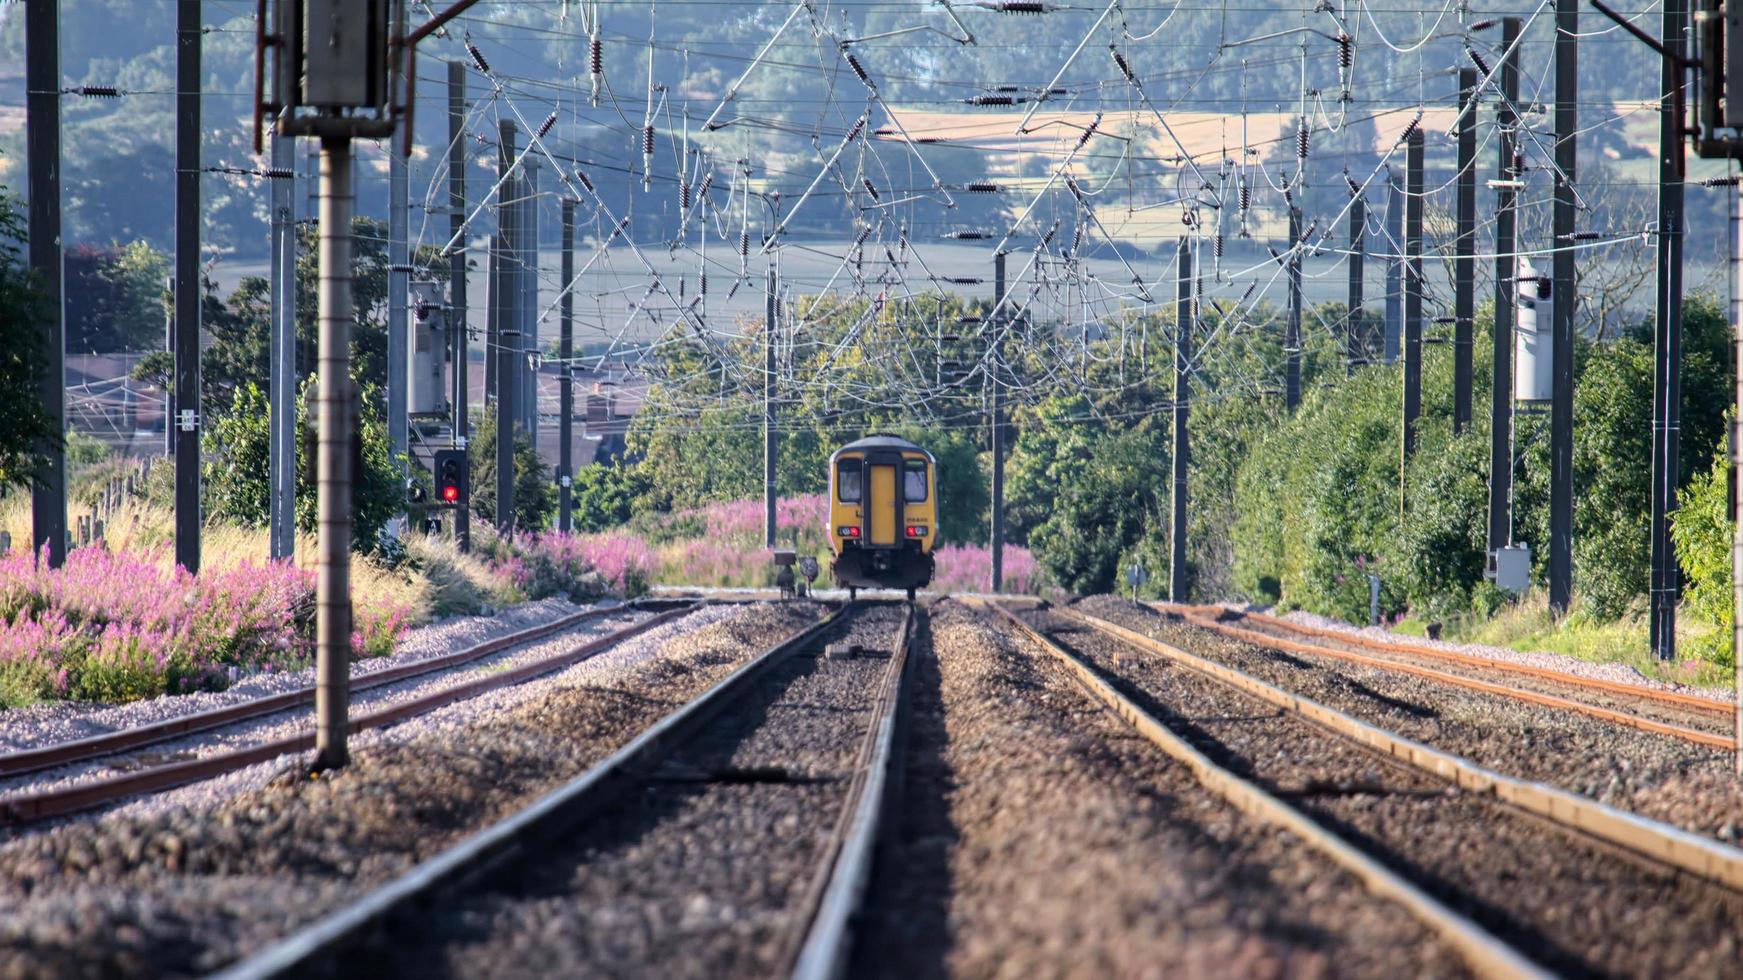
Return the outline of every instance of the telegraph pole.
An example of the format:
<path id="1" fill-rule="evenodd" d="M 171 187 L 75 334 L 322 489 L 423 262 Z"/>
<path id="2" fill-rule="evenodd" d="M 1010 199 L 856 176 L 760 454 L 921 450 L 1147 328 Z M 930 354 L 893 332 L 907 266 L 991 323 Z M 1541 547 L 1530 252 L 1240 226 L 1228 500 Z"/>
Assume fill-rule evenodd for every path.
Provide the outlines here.
<path id="1" fill-rule="evenodd" d="M 516 248 L 520 241 L 520 208 L 515 202 L 522 191 L 522 181 L 507 178 L 515 156 L 516 129 L 512 121 L 504 120 L 499 123 L 499 161 L 504 180 L 501 192 L 503 204 L 499 209 L 499 229 L 494 263 L 496 272 L 492 286 L 491 305 L 496 325 L 496 335 L 491 345 L 496 375 L 496 522 L 499 533 L 505 537 L 512 535 L 514 483 L 513 476 L 514 433 L 518 419 L 516 357 L 520 344 L 518 304 L 519 293 Z"/>
<path id="2" fill-rule="evenodd" d="M 1354 196 L 1349 209 L 1349 231 L 1350 253 L 1348 260 L 1348 296 L 1346 326 L 1346 376 L 1353 375 L 1356 367 L 1367 363 L 1367 340 L 1363 326 L 1365 234 L 1365 201 L 1359 196 Z"/>
<path id="3" fill-rule="evenodd" d="M 1676 57 L 1688 49 L 1688 0 L 1665 0 L 1662 18 L 1662 42 L 1666 52 L 1662 57 L 1661 90 L 1668 95 L 1661 101 L 1660 124 L 1656 315 L 1654 321 L 1655 367 L 1651 502 L 1649 635 L 1652 653 L 1661 661 L 1674 660 L 1676 649 L 1676 605 L 1679 588 L 1679 571 L 1670 532 L 1680 474 L 1680 379 L 1682 362 L 1684 214 L 1686 150 L 1682 124 L 1684 69 Z"/>
<path id="4" fill-rule="evenodd" d="M 763 421 L 764 437 L 763 495 L 765 524 L 765 547 L 772 549 L 776 543 L 776 504 L 777 428 L 776 381 L 777 366 L 776 335 L 779 312 L 778 281 L 773 248 L 771 254 L 765 300 Z"/>
<path id="5" fill-rule="evenodd" d="M 178 0 L 176 127 L 175 341 L 174 356 L 175 418 L 168 421 L 176 433 L 175 470 L 175 562 L 195 574 L 200 567 L 202 519 L 201 508 L 200 439 L 201 404 L 200 389 L 201 279 L 200 258 L 201 202 L 201 59 L 202 29 L 200 0 Z"/>
<path id="6" fill-rule="evenodd" d="M 1497 107 L 1497 154 L 1494 309 L 1492 350 L 1491 435 L 1487 546 L 1489 553 L 1511 544 L 1512 450 L 1512 404 L 1515 271 L 1515 191 L 1512 185 L 1518 178 L 1513 165 L 1516 120 L 1511 107 L 1518 103 L 1518 74 L 1515 48 L 1522 24 L 1518 17 L 1505 17 L 1502 24 L 1502 50 L 1506 54 L 1499 67 L 1502 98 Z"/>
<path id="7" fill-rule="evenodd" d="M 408 246 L 409 179 L 407 158 L 391 146 L 394 140 L 390 137 L 389 168 L 388 294 L 387 325 L 388 343 L 387 366 L 387 417 L 390 452 L 397 457 L 395 464 L 403 472 L 403 458 L 409 447 L 408 393 L 409 364 L 408 299 L 411 267 Z"/>
<path id="8" fill-rule="evenodd" d="M 575 198 L 564 197 L 561 202 L 561 280 L 563 287 L 560 297 L 559 324 L 559 357 L 561 362 L 559 379 L 559 457 L 558 472 L 559 494 L 559 532 L 568 533 L 572 530 L 572 483 L 573 469 L 572 436 L 573 410 L 573 365 L 572 290 L 567 287 L 574 277 L 574 218 Z"/>
<path id="9" fill-rule="evenodd" d="M 1293 413 L 1300 403 L 1301 386 L 1302 261 L 1300 253 L 1301 213 L 1299 208 L 1291 205 L 1289 209 L 1288 224 L 1289 247 L 1288 258 L 1288 307 L 1284 339 L 1285 369 L 1285 402 L 1287 411 Z"/>
<path id="10" fill-rule="evenodd" d="M 295 321 L 295 255 L 294 186 L 296 153 L 293 139 L 275 134 L 271 138 L 272 168 L 272 240 L 271 281 L 269 453 L 269 554 L 275 561 L 293 558 L 295 538 L 296 421 L 297 383 Z"/>
<path id="11" fill-rule="evenodd" d="M 1568 611 L 1572 593 L 1573 481 L 1573 428 L 1574 388 L 1573 365 L 1574 311 L 1577 303 L 1573 243 L 1575 208 L 1573 184 L 1577 161 L 1576 147 L 1578 83 L 1577 66 L 1578 0 L 1556 0 L 1554 155 L 1557 171 L 1552 210 L 1552 240 L 1555 247 L 1552 270 L 1553 319 L 1552 336 L 1553 375 L 1550 444 L 1550 512 L 1549 607 L 1556 616 Z"/>
<path id="12" fill-rule="evenodd" d="M 39 441 L 35 449 L 43 465 L 32 485 L 32 546 L 39 561 L 46 546 L 48 567 L 59 567 L 64 562 L 67 546 L 66 513 L 66 457 L 61 435 L 65 432 L 64 313 L 61 195 L 60 96 L 58 0 L 30 0 L 26 7 L 28 210 L 29 231 L 28 260 L 50 301 L 40 337 L 42 373 L 39 395 L 54 437 Z"/>
<path id="13" fill-rule="evenodd" d="M 1402 463 L 1406 465 L 1415 452 L 1421 400 L 1422 340 L 1422 264 L 1424 135 L 1418 126 L 1408 137 L 1406 151 L 1406 179 L 1404 257 L 1404 309 L 1402 326 L 1404 357 L 1402 415 Z M 1400 480 L 1402 508 L 1404 472 L 1401 465 Z"/>
<path id="14" fill-rule="evenodd" d="M 992 331 L 992 348 L 989 360 L 990 374 L 991 504 L 990 527 L 991 562 L 990 591 L 997 593 L 1002 589 L 1002 561 L 1005 536 L 1004 521 L 1004 473 L 1005 441 L 1001 384 L 1002 374 L 1003 323 L 1008 319 L 1009 311 L 1000 309 L 1006 298 L 1006 252 L 995 252 L 994 307 L 997 311 L 990 326 Z"/>
<path id="15" fill-rule="evenodd" d="M 1476 114 L 1473 103 L 1478 75 L 1474 68 L 1463 68 L 1459 73 L 1461 123 L 1457 138 L 1456 222 L 1457 236 L 1455 244 L 1454 381 L 1453 432 L 1461 434 L 1470 424 L 1472 419 L 1473 343 L 1475 305 L 1476 147 Z"/>
<path id="16" fill-rule="evenodd" d="M 465 171 L 467 163 L 465 129 L 465 66 L 456 60 L 448 64 L 449 126 L 450 132 L 449 169 L 449 202 L 450 232 L 455 241 L 449 260 L 450 329 L 452 333 L 452 448 L 466 449 L 469 432 L 469 379 L 467 258 L 463 233 L 466 214 Z M 464 479 L 454 510 L 454 538 L 460 552 L 469 551 L 470 527 L 470 479 Z"/>
<path id="17" fill-rule="evenodd" d="M 1195 319 L 1193 307 L 1193 258 L 1190 238 L 1182 236 L 1179 241 L 1177 296 L 1177 316 L 1174 343 L 1174 359 L 1171 530 L 1169 601 L 1176 603 L 1186 603 L 1189 593 L 1187 550 L 1189 440 L 1190 367 Z"/>

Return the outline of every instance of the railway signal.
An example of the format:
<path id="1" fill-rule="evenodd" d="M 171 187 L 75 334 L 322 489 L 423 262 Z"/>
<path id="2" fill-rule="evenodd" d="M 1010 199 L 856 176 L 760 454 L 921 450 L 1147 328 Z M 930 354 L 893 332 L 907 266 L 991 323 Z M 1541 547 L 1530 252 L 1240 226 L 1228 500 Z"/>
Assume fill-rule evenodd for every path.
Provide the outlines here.
<path id="1" fill-rule="evenodd" d="M 440 504 L 446 506 L 457 506 L 466 495 L 467 469 L 467 454 L 465 450 L 450 449 L 437 451 L 434 455 L 433 465 L 437 497 Z"/>

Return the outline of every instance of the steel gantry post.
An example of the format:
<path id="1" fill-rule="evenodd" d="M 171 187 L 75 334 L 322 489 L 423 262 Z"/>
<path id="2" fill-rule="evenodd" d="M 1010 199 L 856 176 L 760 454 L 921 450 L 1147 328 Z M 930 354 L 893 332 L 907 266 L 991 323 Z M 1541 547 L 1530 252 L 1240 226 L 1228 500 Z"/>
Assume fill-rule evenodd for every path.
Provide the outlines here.
<path id="1" fill-rule="evenodd" d="M 1662 16 L 1662 42 L 1666 52 L 1661 59 L 1661 90 L 1666 93 L 1660 111 L 1656 314 L 1654 320 L 1654 412 L 1651 468 L 1649 622 L 1650 648 L 1660 661 L 1674 660 L 1676 649 L 1676 603 L 1680 587 L 1678 566 L 1670 533 L 1680 475 L 1680 383 L 1682 363 L 1684 211 L 1686 148 L 1682 127 L 1684 68 L 1677 55 L 1687 50 L 1688 0 L 1665 0 Z"/>
<path id="2" fill-rule="evenodd" d="M 1515 281 L 1515 191 L 1512 185 L 1518 179 L 1513 164 L 1515 119 L 1512 107 L 1518 103 L 1518 77 L 1516 47 L 1521 27 L 1520 17 L 1505 17 L 1502 26 L 1502 50 L 1506 55 L 1499 64 L 1501 98 L 1496 111 L 1497 141 L 1494 312 L 1492 352 L 1491 434 L 1487 545 L 1489 552 L 1511 544 L 1512 452 L 1512 364 Z"/>
<path id="3" fill-rule="evenodd" d="M 272 236 L 271 281 L 269 452 L 269 550 L 271 558 L 284 561 L 293 557 L 295 541 L 296 423 L 297 385 L 295 311 L 296 306 L 294 195 L 296 156 L 293 138 L 274 134 L 271 139 L 272 167 Z"/>
<path id="4" fill-rule="evenodd" d="M 1189 439 L 1190 367 L 1195 319 L 1193 304 L 1193 257 L 1190 237 L 1181 236 L 1179 244 L 1176 320 L 1174 342 L 1171 526 L 1169 597 L 1171 602 L 1186 603 L 1190 586 L 1187 553 Z"/>
<path id="5" fill-rule="evenodd" d="M 1463 432 L 1472 422 L 1473 342 L 1475 303 L 1476 172 L 1477 118 L 1471 103 L 1475 97 L 1477 73 L 1473 67 L 1459 71 L 1461 122 L 1457 136 L 1456 222 L 1457 230 L 1454 265 L 1455 304 L 1454 317 L 1454 385 L 1453 428 L 1454 434 Z"/>
<path id="6" fill-rule="evenodd" d="M 459 449 L 467 448 L 469 432 L 469 372 L 467 258 L 463 233 L 466 215 L 465 170 L 467 165 L 465 122 L 465 66 L 456 60 L 448 64 L 449 128 L 449 201 L 450 233 L 455 241 L 449 259 L 449 325 L 452 348 L 452 417 L 451 421 L 452 447 Z M 463 479 L 454 511 L 454 537 L 457 548 L 462 552 L 469 551 L 470 527 L 470 479 Z"/>
<path id="7" fill-rule="evenodd" d="M 774 257 L 775 250 L 771 250 L 765 299 L 763 405 L 763 490 L 765 547 L 772 549 L 776 543 L 777 515 L 776 511 L 778 419 L 776 402 L 777 366 L 777 327 L 779 318 L 778 275 Z"/>
<path id="8" fill-rule="evenodd" d="M 200 356 L 202 274 L 200 269 L 201 87 L 201 0 L 178 0 L 177 52 L 175 226 L 175 319 L 174 381 L 177 417 L 168 421 L 176 433 L 175 472 L 175 553 L 177 563 L 195 574 L 200 568 L 202 517 L 201 508 L 200 439 L 202 418 Z"/>
<path id="9" fill-rule="evenodd" d="M 1554 127 L 1554 160 L 1557 170 L 1552 209 L 1553 266 L 1552 393 L 1550 436 L 1550 498 L 1549 605 L 1555 615 L 1567 612 L 1572 598 L 1574 362 L 1573 349 L 1576 296 L 1575 254 L 1572 247 L 1574 233 L 1578 86 L 1577 56 L 1578 0 L 1556 0 Z"/>
<path id="10" fill-rule="evenodd" d="M 516 131 L 512 121 L 502 120 L 499 126 L 499 161 L 502 174 L 501 205 L 498 210 L 499 229 L 494 264 L 496 271 L 491 288 L 491 305 L 497 331 L 491 346 L 496 374 L 496 522 L 499 533 L 507 538 L 513 531 L 514 475 L 514 436 L 518 417 L 516 364 L 520 343 L 518 303 L 520 299 L 519 278 L 520 208 L 514 203 L 523 192 L 521 182 L 508 176 L 515 157 Z"/>
<path id="11" fill-rule="evenodd" d="M 67 550 L 66 459 L 62 434 L 65 426 L 65 356 L 61 192 L 60 93 L 58 0 L 30 0 L 26 8 L 26 53 L 29 264 L 50 302 L 40 329 L 39 359 L 30 358 L 42 368 L 39 395 L 52 435 L 39 441 L 34 450 L 42 464 L 32 483 L 32 547 L 39 560 L 45 555 L 50 567 L 60 567 Z"/>
<path id="12" fill-rule="evenodd" d="M 1735 384 L 1732 407 L 1734 413 L 1743 413 L 1743 198 L 1743 182 L 1730 194 L 1729 209 L 1730 280 L 1732 292 L 1730 316 L 1734 339 L 1733 372 Z M 1732 651 L 1734 664 L 1743 653 L 1743 493 L 1737 493 L 1728 504 L 1732 523 Z M 1743 420 L 1734 415 L 1728 428 L 1732 485 L 1743 487 Z M 1735 721 L 1736 750 L 1734 758 L 1737 775 L 1743 776 L 1743 669 L 1734 672 L 1737 695 Z"/>
<path id="13" fill-rule="evenodd" d="M 351 221 L 354 207 L 351 140 L 347 137 L 323 138 L 320 165 L 318 340 L 318 480 L 316 593 L 317 619 L 316 712 L 317 716 L 316 769 L 337 768 L 348 763 L 347 739 L 352 620 L 350 593 L 350 554 L 352 542 L 352 439 L 356 430 L 357 394 L 350 376 L 350 346 L 354 317 Z"/>
<path id="14" fill-rule="evenodd" d="M 1366 364 L 1368 359 L 1368 342 L 1362 316 L 1364 297 L 1365 201 L 1357 194 L 1352 199 L 1349 209 L 1348 299 L 1345 331 L 1346 337 L 1346 376 L 1352 375 L 1358 366 Z"/>
<path id="15" fill-rule="evenodd" d="M 395 455 L 395 467 L 400 468 L 409 446 L 408 387 L 409 374 L 408 297 L 411 270 L 408 245 L 409 191 L 408 161 L 402 153 L 392 150 L 390 140 L 389 165 L 387 315 L 387 424 L 391 455 Z M 403 116 L 399 124 L 402 129 L 405 124 Z M 395 141 L 403 137 L 396 133 Z"/>
<path id="16" fill-rule="evenodd" d="M 1002 571 L 1005 534 L 1004 519 L 1004 470 L 1005 442 L 1002 379 L 1003 324 L 1009 320 L 1009 310 L 998 309 L 1005 302 L 1007 290 L 1006 253 L 999 250 L 994 257 L 995 270 L 993 304 L 998 311 L 990 325 L 992 346 L 988 360 L 990 399 L 991 482 L 990 543 L 990 590 L 997 594 L 1002 588 Z"/>
<path id="17" fill-rule="evenodd" d="M 1401 189 L 1396 176 L 1387 168 L 1388 195 L 1384 235 L 1386 250 L 1389 254 L 1386 264 L 1385 324 L 1383 342 L 1383 357 L 1386 364 L 1396 363 L 1399 357 L 1402 313 L 1402 272 L 1404 259 L 1400 246 L 1404 237 L 1404 208 Z"/>
<path id="18" fill-rule="evenodd" d="M 1292 413 L 1299 405 L 1301 392 L 1302 263 L 1300 254 L 1301 244 L 1301 210 L 1291 204 L 1288 217 L 1288 305 L 1283 346 L 1285 357 L 1285 408 Z"/>
<path id="19" fill-rule="evenodd" d="M 568 287 L 574 276 L 574 219 L 575 199 L 565 196 L 561 201 L 561 235 L 559 323 L 559 455 L 558 470 L 559 502 L 558 529 L 564 533 L 572 532 L 573 432 L 573 349 L 572 290 Z"/>
<path id="20" fill-rule="evenodd" d="M 540 167 L 538 158 L 530 154 L 523 163 L 523 195 L 521 199 L 519 261 L 517 265 L 520 342 L 515 360 L 521 425 L 533 446 L 538 444 L 538 372 L 535 367 L 539 350 L 538 298 L 540 221 L 538 205 Z"/>
<path id="21" fill-rule="evenodd" d="M 1402 464 L 1407 464 L 1415 452 L 1421 404 L 1423 269 L 1422 259 L 1424 162 L 1424 134 L 1419 126 L 1408 137 L 1406 151 L 1406 184 L 1404 250 L 1404 308 L 1402 325 L 1404 356 L 1402 414 Z M 1400 467 L 1400 500 L 1403 507 L 1404 466 Z"/>

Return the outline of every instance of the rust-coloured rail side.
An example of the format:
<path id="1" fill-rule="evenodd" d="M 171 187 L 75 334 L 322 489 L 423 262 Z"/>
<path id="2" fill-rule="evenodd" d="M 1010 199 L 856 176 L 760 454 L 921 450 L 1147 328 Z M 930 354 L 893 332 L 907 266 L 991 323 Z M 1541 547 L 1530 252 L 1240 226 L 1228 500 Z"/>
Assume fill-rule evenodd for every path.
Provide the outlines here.
<path id="1" fill-rule="evenodd" d="M 1241 641 L 1291 652 L 1325 657 L 1413 676 L 1548 707 L 1582 714 L 1611 723 L 1655 734 L 1665 735 L 1707 747 L 1729 749 L 1733 747 L 1732 737 L 1659 721 L 1583 702 L 1482 680 L 1437 669 L 1284 638 L 1222 622 L 1195 612 L 1185 614 L 1186 622 Z"/>
<path id="2" fill-rule="evenodd" d="M 22 825 L 102 806 L 130 797 L 159 792 L 229 773 L 248 766 L 313 747 L 315 735 L 311 732 L 211 756 L 149 768 L 120 776 L 36 793 L 0 799 L 0 825 Z M 351 719 L 350 729 L 353 733 L 396 723 L 498 688 L 511 686 L 578 663 L 614 645 L 664 623 L 695 608 L 685 605 L 656 615 L 618 631 L 597 638 L 568 652 L 439 690 L 388 708 Z"/>
<path id="3" fill-rule="evenodd" d="M 1195 619 L 1233 616 L 1300 635 L 1310 636 L 1387 653 L 1421 658 L 1523 676 L 1572 687 L 1646 700 L 1722 717 L 1729 717 L 1734 710 L 1732 705 L 1691 694 L 1648 688 L 1623 682 L 1577 676 L 1550 669 L 1436 648 L 1401 640 L 1391 640 L 1301 623 L 1263 613 L 1233 610 L 1215 606 L 1178 606 L 1167 603 L 1153 603 L 1154 608 Z"/>

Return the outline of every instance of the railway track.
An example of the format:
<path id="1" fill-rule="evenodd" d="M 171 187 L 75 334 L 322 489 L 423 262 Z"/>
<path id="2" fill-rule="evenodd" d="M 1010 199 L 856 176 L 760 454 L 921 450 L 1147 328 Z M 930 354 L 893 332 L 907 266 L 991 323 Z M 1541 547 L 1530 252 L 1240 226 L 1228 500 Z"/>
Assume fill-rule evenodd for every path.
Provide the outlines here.
<path id="1" fill-rule="evenodd" d="M 1709 748 L 1730 749 L 1736 742 L 1731 730 L 1732 705 L 1690 694 L 1573 675 L 1550 669 L 1307 625 L 1272 616 L 1215 607 L 1153 603 L 1154 609 L 1228 638 L 1284 652 L 1327 658 L 1404 674 L 1572 713 Z"/>
<path id="2" fill-rule="evenodd" d="M 1740 943 L 1735 917 L 1743 906 L 1743 852 L 1540 784 L 1507 778 L 1377 728 L 1206 659 L 1113 624 L 1072 612 L 1041 611 L 1024 620 L 1003 609 L 999 614 L 1048 650 L 1082 686 L 1145 737 L 1188 765 L 1201 782 L 1249 813 L 1288 829 L 1368 883 L 1371 889 L 1396 899 L 1463 953 L 1478 974 L 1711 975 L 1733 961 Z"/>
<path id="3" fill-rule="evenodd" d="M 0 779 L 11 779 L 63 767 L 102 765 L 119 771 L 93 779 L 69 781 L 46 788 L 0 796 L 0 828 L 20 827 L 221 776 L 265 761 L 312 748 L 315 734 L 306 732 L 190 759 L 143 760 L 128 754 L 164 742 L 249 724 L 312 703 L 312 686 L 239 704 L 78 740 L 0 755 Z M 697 602 L 658 602 L 665 610 L 554 655 L 430 690 L 378 710 L 352 714 L 352 732 L 394 724 L 483 693 L 513 685 L 564 668 L 697 608 Z M 487 641 L 447 655 L 414 662 L 355 679 L 353 692 L 367 692 L 461 667 L 521 645 L 553 637 L 593 622 L 636 611 L 640 607 L 622 606 L 585 611 Z"/>
<path id="4" fill-rule="evenodd" d="M 867 878 L 884 799 L 916 615 L 915 606 L 851 604 L 757 656 L 579 777 L 326 917 L 224 971 L 223 978 L 290 976 L 390 967 L 399 973 L 423 971 L 566 974 L 578 969 L 659 974 L 836 976 L 845 961 L 851 922 Z M 845 643 L 880 651 L 871 657 L 839 656 Z"/>

